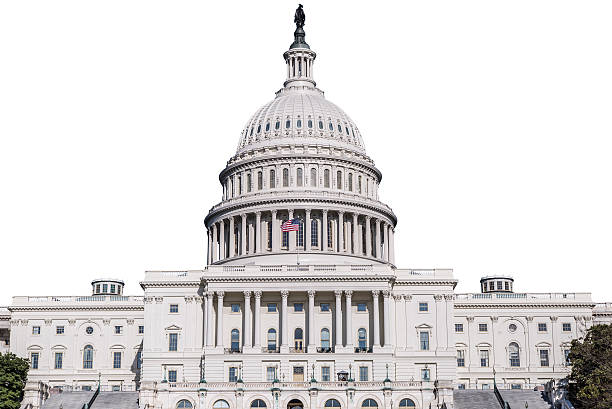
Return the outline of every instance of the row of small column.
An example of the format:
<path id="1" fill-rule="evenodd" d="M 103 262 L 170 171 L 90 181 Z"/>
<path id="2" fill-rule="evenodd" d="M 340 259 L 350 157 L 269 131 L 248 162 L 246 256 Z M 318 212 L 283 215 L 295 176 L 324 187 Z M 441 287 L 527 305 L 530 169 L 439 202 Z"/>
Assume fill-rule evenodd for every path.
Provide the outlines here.
<path id="1" fill-rule="evenodd" d="M 248 348 L 253 347 L 257 349 L 261 347 L 261 301 L 262 291 L 243 291 L 244 297 L 244 346 Z M 372 290 L 373 304 L 373 346 L 383 346 L 390 343 L 391 320 L 390 313 L 390 291 Z M 213 297 L 217 296 L 216 347 L 224 347 L 223 303 L 225 291 L 211 291 L 204 294 L 206 301 L 206 331 L 205 342 L 207 347 L 214 347 L 213 331 L 214 327 L 213 314 Z M 353 347 L 352 310 L 352 298 L 353 290 L 335 290 L 335 320 L 336 328 L 335 345 L 337 349 L 342 347 L 343 322 L 342 315 L 342 294 L 345 296 L 346 345 L 349 349 Z M 288 324 L 288 290 L 281 290 L 281 352 L 288 352 L 289 341 Z M 315 352 L 315 290 L 308 290 L 308 352 Z M 379 297 L 382 292 L 383 299 L 383 310 L 384 314 L 383 325 L 384 343 L 381 343 L 380 332 L 380 322 Z M 251 317 L 251 301 L 252 295 L 255 300 L 253 313 L 254 321 Z M 254 326 L 254 332 L 251 327 L 252 321 Z M 254 343 L 252 338 L 253 331 L 254 333 Z"/>
<path id="2" fill-rule="evenodd" d="M 239 214 L 240 219 L 239 241 L 236 240 L 236 216 L 230 216 L 213 223 L 208 230 L 208 264 L 240 255 L 247 255 L 260 254 L 270 251 L 277 252 L 281 250 L 281 235 L 280 222 L 277 218 L 279 210 L 273 210 L 265 213 L 270 215 L 270 221 L 262 219 L 262 211 L 254 212 L 255 220 L 248 223 L 248 213 Z M 337 242 L 332 244 L 332 249 L 336 243 L 338 252 L 356 255 L 364 255 L 394 264 L 394 227 L 384 220 L 366 215 L 362 216 L 366 234 L 365 241 L 365 250 L 359 237 L 359 229 L 362 225 L 358 223 L 360 215 L 356 213 L 347 213 L 345 218 L 345 211 L 333 211 L 337 216 L 336 234 Z M 318 245 L 324 251 L 328 251 L 328 210 L 321 210 L 321 221 Z M 311 243 L 311 209 L 305 209 L 303 221 L 304 246 L 299 246 L 306 251 L 313 250 Z M 272 222 L 271 233 L 271 250 L 261 242 L 266 238 L 267 232 L 263 225 Z M 290 232 L 287 250 L 292 251 L 296 249 L 296 232 Z M 293 219 L 296 213 L 293 209 L 285 210 L 288 219 Z M 345 247 L 344 238 L 344 228 L 348 240 Z M 228 225 L 227 244 L 226 241 L 226 220 Z M 372 235 L 372 229 L 372 223 L 375 227 Z M 249 232 L 247 241 L 247 227 Z"/>

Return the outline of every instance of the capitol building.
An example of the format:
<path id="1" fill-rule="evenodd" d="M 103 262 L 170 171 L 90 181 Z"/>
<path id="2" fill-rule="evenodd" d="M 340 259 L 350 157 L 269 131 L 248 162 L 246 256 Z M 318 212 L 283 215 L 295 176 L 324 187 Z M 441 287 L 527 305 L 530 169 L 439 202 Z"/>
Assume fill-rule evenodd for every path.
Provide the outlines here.
<path id="1" fill-rule="evenodd" d="M 223 200 L 213 205 L 204 221 L 207 232 L 207 266 L 201 271 L 147 271 L 141 282 L 143 295 L 123 295 L 123 280 L 103 278 L 91 282 L 91 293 L 80 296 L 16 296 L 9 307 L 0 309 L 0 349 L 31 360 L 23 408 L 66 408 L 69 397 L 96 407 L 166 409 L 184 408 L 215 409 L 268 408 L 272 409 L 459 408 L 456 397 L 461 390 L 492 390 L 495 384 L 502 390 L 530 390 L 571 372 L 567 356 L 571 340 L 581 337 L 591 325 L 612 322 L 612 303 L 595 304 L 588 293 L 529 293 L 509 276 L 494 275 L 481 278 L 479 293 L 456 294 L 457 277 L 448 269 L 413 269 L 396 266 L 394 240 L 397 217 L 378 195 L 382 174 L 366 151 L 367 135 L 362 135 L 355 121 L 326 98 L 314 79 L 316 54 L 306 42 L 302 8 L 297 9 L 294 41 L 284 55 L 287 77 L 273 99 L 259 108 L 240 132 L 237 149 L 219 175 Z"/>

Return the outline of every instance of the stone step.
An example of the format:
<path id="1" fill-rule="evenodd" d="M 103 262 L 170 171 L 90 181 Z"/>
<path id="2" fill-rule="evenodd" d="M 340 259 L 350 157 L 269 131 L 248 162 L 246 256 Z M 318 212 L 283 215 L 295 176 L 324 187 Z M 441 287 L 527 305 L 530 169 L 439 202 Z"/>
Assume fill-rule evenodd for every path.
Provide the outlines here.
<path id="1" fill-rule="evenodd" d="M 493 390 L 454 390 L 454 409 L 500 409 L 500 406 L 494 394 Z"/>
<path id="2" fill-rule="evenodd" d="M 138 392 L 100 392 L 90 409 L 138 409 Z"/>
<path id="3" fill-rule="evenodd" d="M 42 406 L 41 409 L 82 409 L 83 405 L 89 402 L 94 393 L 93 391 L 65 392 L 53 394 L 49 397 Z"/>
<path id="4" fill-rule="evenodd" d="M 539 391 L 527 390 L 501 390 L 500 392 L 502 396 L 509 404 L 512 409 L 521 409 L 525 408 L 525 404 L 527 401 L 529 409 L 551 409 L 552 407 L 544 398 L 543 393 Z"/>

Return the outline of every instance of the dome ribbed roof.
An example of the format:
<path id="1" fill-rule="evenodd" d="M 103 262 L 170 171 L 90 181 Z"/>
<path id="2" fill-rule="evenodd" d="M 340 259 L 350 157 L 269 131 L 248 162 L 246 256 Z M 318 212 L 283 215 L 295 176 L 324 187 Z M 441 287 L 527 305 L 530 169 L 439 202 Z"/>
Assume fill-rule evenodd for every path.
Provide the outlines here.
<path id="1" fill-rule="evenodd" d="M 317 88 L 306 86 L 304 87 L 285 87 L 278 92 L 276 98 L 259 109 L 247 123 L 242 133 L 237 150 L 238 154 L 248 150 L 281 144 L 305 144 L 328 145 L 365 153 L 364 145 L 359 131 L 354 122 L 339 107 L 325 99 L 322 92 Z"/>

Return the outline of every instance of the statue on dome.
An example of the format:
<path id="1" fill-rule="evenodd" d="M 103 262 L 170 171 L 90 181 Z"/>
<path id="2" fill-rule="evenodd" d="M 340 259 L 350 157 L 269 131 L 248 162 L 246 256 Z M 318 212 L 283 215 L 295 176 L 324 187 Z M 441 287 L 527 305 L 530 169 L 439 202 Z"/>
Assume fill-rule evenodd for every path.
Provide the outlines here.
<path id="1" fill-rule="evenodd" d="M 300 28 L 304 27 L 305 21 L 305 14 L 303 10 L 303 6 L 304 5 L 300 4 L 299 5 L 295 12 L 294 21 L 295 22 L 297 27 Z"/>

